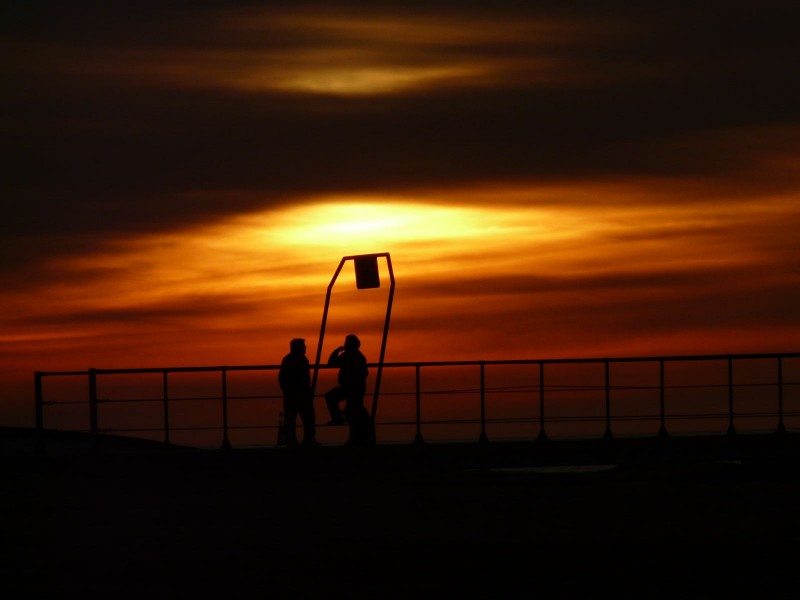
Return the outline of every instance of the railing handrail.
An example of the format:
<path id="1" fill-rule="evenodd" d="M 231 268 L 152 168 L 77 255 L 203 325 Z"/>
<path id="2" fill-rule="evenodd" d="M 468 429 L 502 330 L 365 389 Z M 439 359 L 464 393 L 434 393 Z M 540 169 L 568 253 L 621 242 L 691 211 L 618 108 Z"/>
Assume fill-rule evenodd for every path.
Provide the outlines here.
<path id="1" fill-rule="evenodd" d="M 785 413 L 783 405 L 784 387 L 797 383 L 783 381 L 783 363 L 785 359 L 800 358 L 800 352 L 759 353 L 609 357 L 551 358 L 432 361 L 408 361 L 368 363 L 368 367 L 387 368 L 414 368 L 416 373 L 416 390 L 402 393 L 409 396 L 415 395 L 417 416 L 415 442 L 422 442 L 420 400 L 420 371 L 424 368 L 459 367 L 480 367 L 480 387 L 464 390 L 437 390 L 425 392 L 430 395 L 442 393 L 467 393 L 480 394 L 480 442 L 488 441 L 486 423 L 494 421 L 486 416 L 486 392 L 496 392 L 505 388 L 486 387 L 485 370 L 491 366 L 538 365 L 539 381 L 519 388 L 538 392 L 539 406 L 539 440 L 546 440 L 545 422 L 555 418 L 545 416 L 545 391 L 549 394 L 563 390 L 545 386 L 545 366 L 550 365 L 579 365 L 583 364 L 604 365 L 604 382 L 588 386 L 574 386 L 576 390 L 589 391 L 605 390 L 605 439 L 613 438 L 611 423 L 615 418 L 621 420 L 621 416 L 611 417 L 611 392 L 622 389 L 649 389 L 660 390 L 660 412 L 657 417 L 660 421 L 659 436 L 666 436 L 665 390 L 674 388 L 665 383 L 664 364 L 675 362 L 725 361 L 727 365 L 727 381 L 714 386 L 728 388 L 728 435 L 735 435 L 734 416 L 734 389 L 748 384 L 734 382 L 734 362 L 745 360 L 777 360 L 777 381 L 757 385 L 777 386 L 778 390 L 778 432 L 785 432 L 784 417 Z M 220 395 L 201 399 L 222 401 L 222 426 L 215 428 L 223 430 L 223 448 L 230 447 L 228 417 L 228 401 L 240 397 L 228 395 L 227 375 L 232 372 L 257 371 L 277 371 L 281 366 L 276 364 L 257 365 L 227 365 L 126 368 L 91 368 L 84 371 L 34 371 L 35 390 L 36 428 L 43 429 L 43 406 L 54 402 L 45 402 L 42 382 L 45 377 L 68 376 L 89 376 L 89 412 L 90 432 L 102 431 L 98 424 L 98 405 L 110 401 L 97 397 L 97 377 L 105 375 L 161 374 L 163 378 L 163 398 L 130 400 L 138 402 L 162 401 L 164 405 L 164 440 L 169 443 L 169 403 L 187 398 L 169 398 L 168 375 L 174 373 L 198 373 L 219 372 L 222 376 Z M 659 384 L 637 387 L 612 385 L 610 378 L 610 365 L 621 363 L 659 363 Z M 338 367 L 326 364 L 314 364 L 314 369 L 337 369 Z M 196 401 L 202 398 L 188 398 Z M 262 396 L 272 398 L 281 396 Z"/>
<path id="2" fill-rule="evenodd" d="M 385 367 L 433 367 L 456 366 L 503 365 L 545 364 L 573 364 L 658 362 L 728 360 L 741 360 L 783 358 L 800 358 L 800 352 L 777 352 L 773 353 L 748 353 L 689 355 L 661 355 L 634 357 L 596 357 L 562 358 L 503 359 L 435 361 L 421 361 L 369 362 L 366 366 L 375 368 L 381 365 Z M 261 365 L 226 365 L 120 368 L 91 368 L 84 370 L 58 371 L 36 371 L 39 375 L 46 376 L 86 375 L 91 371 L 101 374 L 135 374 L 177 372 L 216 372 L 221 371 L 276 370 L 280 368 L 280 364 L 263 364 Z M 322 369 L 333 369 L 338 368 L 321 362 L 318 367 Z"/>

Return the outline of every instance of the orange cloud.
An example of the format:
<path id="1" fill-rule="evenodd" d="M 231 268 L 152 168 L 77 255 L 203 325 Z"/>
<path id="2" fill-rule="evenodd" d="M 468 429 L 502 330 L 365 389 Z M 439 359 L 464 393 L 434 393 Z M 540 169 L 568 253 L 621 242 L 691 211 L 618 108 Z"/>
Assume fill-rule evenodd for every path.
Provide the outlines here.
<path id="1" fill-rule="evenodd" d="M 367 96 L 455 88 L 484 88 L 499 85 L 540 84 L 584 80 L 591 74 L 561 50 L 612 32 L 599 30 L 595 23 L 529 17 L 507 18 L 496 16 L 398 12 L 389 15 L 375 10 L 353 14 L 318 11 L 310 15 L 270 10 L 232 11 L 210 15 L 197 27 L 214 33 L 195 34 L 206 42 L 181 45 L 176 39 L 148 46 L 98 48 L 88 44 L 83 47 L 58 48 L 58 42 L 36 43 L 20 49 L 33 56 L 51 54 L 50 65 L 63 72 L 97 76 L 168 87 L 223 88 L 256 92 L 270 91 L 339 96 Z"/>
<path id="2" fill-rule="evenodd" d="M 37 368 L 116 363 L 268 363 L 278 358 L 290 337 L 305 336 L 313 353 L 326 286 L 341 256 L 390 251 L 398 283 L 387 359 L 503 358 L 553 354 L 617 354 L 624 348 L 636 353 L 691 352 L 693 347 L 729 352 L 726 330 L 737 331 L 736 348 L 744 351 L 789 345 L 797 329 L 791 306 L 798 287 L 790 223 L 798 208 L 790 197 L 769 197 L 735 206 L 712 197 L 675 206 L 663 204 L 642 184 L 579 186 L 519 186 L 429 190 L 401 195 L 357 194 L 309 198 L 296 206 L 250 213 L 208 225 L 119 240 L 100 253 L 61 259 L 50 264 L 61 278 L 40 284 L 33 305 L 28 294 L 5 297 L 4 347 L 73 349 L 63 355 L 41 354 Z M 357 292 L 350 266 L 337 281 L 326 340 L 334 340 L 353 330 L 362 334 L 376 359 L 387 289 Z"/>

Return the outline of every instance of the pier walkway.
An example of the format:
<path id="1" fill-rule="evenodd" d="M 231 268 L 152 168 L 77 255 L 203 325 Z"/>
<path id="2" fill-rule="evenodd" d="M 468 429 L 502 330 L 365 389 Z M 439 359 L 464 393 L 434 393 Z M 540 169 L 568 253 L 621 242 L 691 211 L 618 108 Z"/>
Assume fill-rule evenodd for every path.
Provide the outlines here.
<path id="1" fill-rule="evenodd" d="M 0 566 L 4 591 L 17 598 L 43 594 L 85 598 L 198 598 L 235 597 L 316 598 L 503 597 L 521 592 L 539 598 L 637 598 L 794 597 L 800 585 L 794 550 L 800 541 L 800 462 L 795 434 L 719 436 L 600 440 L 385 445 L 357 450 L 335 445 L 304 453 L 283 447 L 199 450 L 112 436 L 77 434 L 47 431 L 34 444 L 35 430 L 2 429 L 3 488 L 0 497 L 0 527 L 4 533 Z"/>

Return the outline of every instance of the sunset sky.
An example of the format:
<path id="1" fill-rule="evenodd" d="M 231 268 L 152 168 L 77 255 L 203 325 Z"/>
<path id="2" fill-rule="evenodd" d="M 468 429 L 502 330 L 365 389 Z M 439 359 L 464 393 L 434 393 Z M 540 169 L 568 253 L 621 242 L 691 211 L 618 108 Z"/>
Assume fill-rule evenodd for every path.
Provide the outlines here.
<path id="1" fill-rule="evenodd" d="M 341 2 L 241 2 L 24 2 L 0 9 L 4 146 L 0 270 L 0 426 L 32 424 L 33 371 L 97 368 L 277 364 L 292 337 L 304 337 L 314 358 L 327 285 L 343 255 L 390 252 L 397 282 L 386 361 L 502 359 L 799 351 L 800 338 L 800 4 L 788 2 Z M 356 290 L 350 266 L 335 287 L 324 354 L 352 330 L 361 336 L 368 359 L 377 360 L 388 281 L 378 290 Z"/>

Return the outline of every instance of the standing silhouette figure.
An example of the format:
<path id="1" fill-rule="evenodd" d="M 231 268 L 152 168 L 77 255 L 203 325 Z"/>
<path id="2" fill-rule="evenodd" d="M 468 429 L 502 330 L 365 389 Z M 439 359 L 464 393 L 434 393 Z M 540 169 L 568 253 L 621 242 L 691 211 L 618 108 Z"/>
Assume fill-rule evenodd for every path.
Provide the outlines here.
<path id="1" fill-rule="evenodd" d="M 290 351 L 282 360 L 278 376 L 279 384 L 283 393 L 284 424 L 286 444 L 291 447 L 297 446 L 298 442 L 296 434 L 296 417 L 300 416 L 303 427 L 303 446 L 318 446 L 316 439 L 315 413 L 313 403 L 309 362 L 306 356 L 306 350 L 305 339 L 295 338 L 290 341 Z"/>
<path id="2" fill-rule="evenodd" d="M 326 404 L 331 417 L 327 425 L 349 425 L 348 446 L 367 446 L 373 444 L 372 425 L 371 418 L 364 405 L 368 372 L 367 360 L 360 350 L 360 340 L 356 335 L 350 334 L 345 337 L 344 345 L 333 349 L 327 364 L 340 367 L 337 379 L 338 385 L 325 394 Z M 344 410 L 340 409 L 339 404 L 345 400 Z"/>

